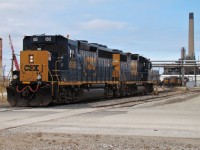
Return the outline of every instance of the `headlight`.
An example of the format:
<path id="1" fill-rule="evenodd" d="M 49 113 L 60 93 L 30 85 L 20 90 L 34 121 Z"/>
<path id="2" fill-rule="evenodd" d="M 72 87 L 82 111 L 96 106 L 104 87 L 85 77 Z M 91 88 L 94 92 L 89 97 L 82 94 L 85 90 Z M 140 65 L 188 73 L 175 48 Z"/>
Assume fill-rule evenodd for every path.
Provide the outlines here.
<path id="1" fill-rule="evenodd" d="M 41 78 L 41 75 L 37 75 L 37 80 L 41 80 L 42 76 Z"/>
<path id="2" fill-rule="evenodd" d="M 33 63 L 34 61 L 34 56 L 33 55 L 29 55 L 29 63 Z"/>
<path id="3" fill-rule="evenodd" d="M 13 79 L 17 79 L 19 77 L 17 75 L 13 75 Z"/>

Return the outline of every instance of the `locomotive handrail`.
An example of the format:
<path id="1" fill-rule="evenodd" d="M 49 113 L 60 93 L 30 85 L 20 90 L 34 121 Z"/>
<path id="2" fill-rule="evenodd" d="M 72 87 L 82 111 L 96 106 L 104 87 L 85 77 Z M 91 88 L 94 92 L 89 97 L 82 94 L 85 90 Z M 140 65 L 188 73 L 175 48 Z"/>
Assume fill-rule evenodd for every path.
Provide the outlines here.
<path id="1" fill-rule="evenodd" d="M 51 79 L 52 89 L 52 95 L 54 93 L 53 84 L 53 77 L 49 69 L 49 68 L 48 66 L 48 71 L 50 75 L 52 80 Z"/>
<path id="2" fill-rule="evenodd" d="M 55 72 L 55 76 L 56 76 L 58 82 L 60 82 L 58 76 L 60 76 L 56 73 L 59 71 L 62 71 L 60 70 L 51 70 Z"/>
<path id="3" fill-rule="evenodd" d="M 60 82 L 58 76 L 57 72 L 62 70 L 58 70 L 58 64 L 57 63 L 62 61 L 62 59 L 59 59 L 55 61 L 55 70 L 51 70 L 54 71 L 55 71 L 55 75 L 57 79 L 58 82 Z M 59 87 L 58 85 L 58 89 L 59 91 Z"/>
<path id="4" fill-rule="evenodd" d="M 61 71 L 59 70 L 51 70 L 55 72 L 55 77 L 56 75 L 57 81 L 59 83 L 60 82 L 58 76 L 57 71 Z M 58 89 L 58 94 L 59 92 L 59 84 L 58 84 L 57 89 L 58 87 L 57 91 Z"/>

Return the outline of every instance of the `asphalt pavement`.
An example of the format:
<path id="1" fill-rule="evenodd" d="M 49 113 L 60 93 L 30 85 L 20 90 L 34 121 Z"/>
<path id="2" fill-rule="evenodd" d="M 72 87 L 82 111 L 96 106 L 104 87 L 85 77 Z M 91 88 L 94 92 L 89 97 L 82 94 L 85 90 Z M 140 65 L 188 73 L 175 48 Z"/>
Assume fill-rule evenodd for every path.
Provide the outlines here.
<path id="1" fill-rule="evenodd" d="M 92 108 L 84 104 L 75 104 L 62 106 L 58 106 L 43 108 L 25 108 L 1 107 L 0 110 L 0 131 L 8 129 L 23 130 L 23 132 L 35 132 L 58 133 L 90 134 L 120 135 L 128 135 L 151 136 L 171 137 L 192 138 L 200 138 L 200 96 L 190 99 L 177 101 L 175 100 L 171 101 L 153 102 L 135 106 L 133 107 L 118 108 L 114 109 Z"/>

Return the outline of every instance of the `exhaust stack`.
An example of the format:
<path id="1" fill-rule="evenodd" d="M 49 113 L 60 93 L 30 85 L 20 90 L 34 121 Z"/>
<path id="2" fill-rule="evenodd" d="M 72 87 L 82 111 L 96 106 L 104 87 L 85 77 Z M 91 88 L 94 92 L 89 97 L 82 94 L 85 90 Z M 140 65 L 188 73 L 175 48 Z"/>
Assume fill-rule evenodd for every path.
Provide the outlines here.
<path id="1" fill-rule="evenodd" d="M 194 60 L 195 56 L 194 55 L 194 17 L 193 13 L 189 13 L 189 32 L 188 39 L 189 37 L 188 42 L 188 55 L 189 59 L 190 59 Z"/>
<path id="2" fill-rule="evenodd" d="M 181 60 L 185 60 L 186 58 L 186 54 L 185 49 L 186 48 L 182 47 L 181 52 Z"/>

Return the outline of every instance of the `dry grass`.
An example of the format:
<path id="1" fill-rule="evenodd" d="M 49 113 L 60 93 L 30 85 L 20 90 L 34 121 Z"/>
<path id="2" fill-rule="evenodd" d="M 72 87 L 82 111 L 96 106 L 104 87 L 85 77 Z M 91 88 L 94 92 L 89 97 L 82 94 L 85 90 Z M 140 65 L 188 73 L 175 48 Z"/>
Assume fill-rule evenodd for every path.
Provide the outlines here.
<path id="1" fill-rule="evenodd" d="M 0 85 L 0 103 L 4 103 L 7 102 L 6 88 L 6 86 L 1 84 Z"/>

